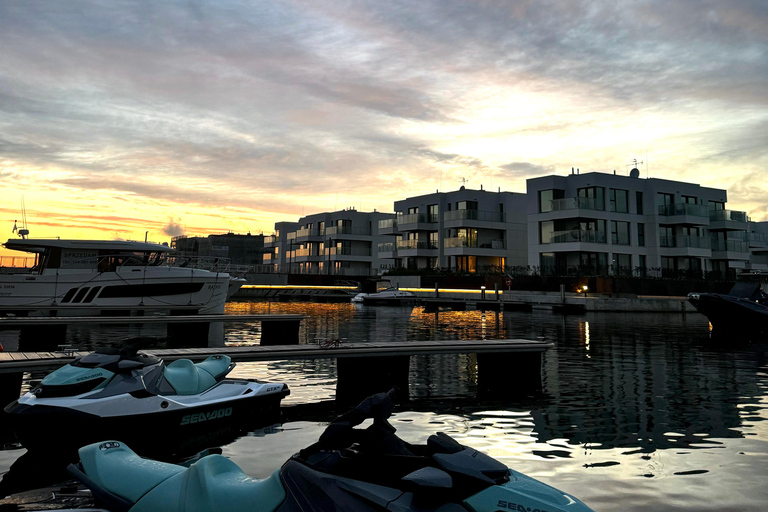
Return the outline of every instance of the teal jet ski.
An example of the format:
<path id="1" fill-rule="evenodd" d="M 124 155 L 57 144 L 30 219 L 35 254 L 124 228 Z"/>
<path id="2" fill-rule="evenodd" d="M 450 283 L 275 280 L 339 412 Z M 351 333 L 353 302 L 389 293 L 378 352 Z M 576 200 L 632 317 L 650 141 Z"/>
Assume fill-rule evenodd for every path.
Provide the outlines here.
<path id="1" fill-rule="evenodd" d="M 226 377 L 235 365 L 227 355 L 213 355 L 198 363 L 185 359 L 176 360 L 167 365 L 159 358 L 138 351 L 139 343 L 128 343 L 123 349 L 107 347 L 79 358 L 47 375 L 38 386 L 7 406 L 5 410 L 18 440 L 26 448 L 36 450 L 63 443 L 76 447 L 95 442 L 107 436 L 137 445 L 154 444 L 158 446 L 216 430 L 233 423 L 255 422 L 260 416 L 265 418 L 264 425 L 274 423 L 279 414 L 280 400 L 290 393 L 286 384 Z"/>
<path id="2" fill-rule="evenodd" d="M 297 453 L 269 477 L 262 479 L 249 478 L 235 463 L 220 455 L 209 455 L 187 467 L 141 458 L 121 441 L 103 441 L 79 449 L 80 462 L 69 467 L 70 474 L 92 490 L 97 505 L 114 512 L 164 511 L 169 512 L 330 512 L 418 511 L 451 512 L 591 512 L 590 508 L 576 498 L 525 475 L 480 452 L 459 443 L 444 433 L 433 434 L 424 445 L 409 444 L 395 435 L 395 428 L 387 421 L 394 408 L 391 392 L 372 396 L 330 424 L 315 444 Z M 374 422 L 366 428 L 354 428 L 370 417 Z"/>

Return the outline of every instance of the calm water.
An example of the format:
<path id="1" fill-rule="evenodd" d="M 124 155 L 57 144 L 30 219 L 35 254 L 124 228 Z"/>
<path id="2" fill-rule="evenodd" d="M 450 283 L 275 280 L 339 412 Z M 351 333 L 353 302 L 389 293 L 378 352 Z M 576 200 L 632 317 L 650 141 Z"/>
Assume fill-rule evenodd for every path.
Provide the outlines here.
<path id="1" fill-rule="evenodd" d="M 545 311 L 529 313 L 455 312 L 425 313 L 419 308 L 368 307 L 342 304 L 238 302 L 229 305 L 229 313 L 300 313 L 308 316 L 300 331 L 300 343 L 312 343 L 318 338 L 341 338 L 346 343 L 393 340 L 522 338 L 552 340 L 557 346 L 545 354 L 541 395 L 478 401 L 476 391 L 479 368 L 473 356 L 425 356 L 411 359 L 410 401 L 400 406 L 392 421 L 405 440 L 422 443 L 430 433 L 441 430 L 520 471 L 578 496 L 597 511 L 766 511 L 768 464 L 768 398 L 767 343 L 711 339 L 705 317 L 695 314 L 590 314 L 562 317 Z M 282 404 L 291 407 L 284 423 L 250 433 L 225 446 L 223 451 L 252 476 L 267 476 L 295 451 L 315 441 L 333 414 L 321 406 L 335 397 L 336 367 L 332 359 L 305 362 L 239 363 L 234 375 L 288 382 L 292 393 Z M 258 325 L 225 324 L 222 344 L 258 344 Z M 98 333 L 82 328 L 70 332 L 70 340 L 89 347 L 97 340 L 124 337 L 126 333 Z M 0 472 L 5 471 L 24 450 L 0 450 Z"/>

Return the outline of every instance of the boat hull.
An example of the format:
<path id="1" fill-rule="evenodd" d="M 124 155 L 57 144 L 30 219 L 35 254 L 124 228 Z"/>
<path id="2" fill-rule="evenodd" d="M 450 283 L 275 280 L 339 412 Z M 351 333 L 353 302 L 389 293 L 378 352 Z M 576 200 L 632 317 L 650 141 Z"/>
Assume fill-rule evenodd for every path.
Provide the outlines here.
<path id="1" fill-rule="evenodd" d="M 768 333 L 768 306 L 757 301 L 746 298 L 723 294 L 711 293 L 693 293 L 688 295 L 688 300 L 698 311 L 706 316 L 712 325 L 713 329 L 722 332 L 729 331 L 743 333 Z"/>
<path id="2" fill-rule="evenodd" d="M 190 310 L 203 314 L 222 314 L 228 297 L 242 285 L 242 281 L 230 279 L 229 274 L 209 272 L 204 270 L 166 267 L 130 267 L 123 271 L 109 272 L 42 274 L 12 274 L 0 275 L 0 312 L 23 316 L 89 316 L 121 311 L 153 311 Z"/>

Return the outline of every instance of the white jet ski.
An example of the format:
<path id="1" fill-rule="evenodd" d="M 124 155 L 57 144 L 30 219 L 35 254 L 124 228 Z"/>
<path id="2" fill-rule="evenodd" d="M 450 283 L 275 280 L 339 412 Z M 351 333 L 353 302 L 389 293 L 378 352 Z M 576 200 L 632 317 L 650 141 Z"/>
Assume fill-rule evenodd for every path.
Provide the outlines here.
<path id="1" fill-rule="evenodd" d="M 156 444 L 219 429 L 230 423 L 258 420 L 259 416 L 272 418 L 278 416 L 280 400 L 290 393 L 286 384 L 261 382 L 256 380 L 224 378 L 236 366 L 227 355 L 214 355 L 196 364 L 186 358 L 165 365 L 162 359 L 136 351 L 139 345 L 128 345 L 125 349 L 104 348 L 80 358 L 47 375 L 35 389 L 8 405 L 5 410 L 19 442 L 28 449 L 44 447 L 54 442 L 79 446 L 108 437 L 123 440 L 131 439 L 141 443 L 151 441 Z"/>

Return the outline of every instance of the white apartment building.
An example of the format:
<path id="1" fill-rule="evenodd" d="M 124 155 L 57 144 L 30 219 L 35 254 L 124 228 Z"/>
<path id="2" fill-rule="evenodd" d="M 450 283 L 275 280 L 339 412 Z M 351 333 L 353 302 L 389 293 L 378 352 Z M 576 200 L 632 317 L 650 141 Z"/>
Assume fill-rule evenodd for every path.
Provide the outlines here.
<path id="1" fill-rule="evenodd" d="M 394 205 L 396 217 L 379 221 L 379 234 L 390 234 L 392 239 L 378 246 L 379 259 L 389 259 L 393 267 L 402 267 L 414 269 L 427 268 L 445 268 L 473 273 L 485 267 L 525 266 L 527 262 L 526 240 L 527 234 L 526 195 L 521 193 L 467 189 L 462 186 L 459 190 L 450 192 L 437 192 L 396 201 Z"/>
<path id="2" fill-rule="evenodd" d="M 379 222 L 386 219 L 394 219 L 394 214 L 375 212 L 359 212 L 353 209 L 315 214 L 300 218 L 297 222 L 276 222 L 274 235 L 265 238 L 265 264 L 271 264 L 273 272 L 296 274 L 348 275 L 359 276 L 375 276 L 388 267 L 388 263 L 381 262 L 376 248 L 381 241 L 388 239 L 378 234 Z"/>
<path id="3" fill-rule="evenodd" d="M 696 273 L 718 271 L 723 273 L 761 267 L 763 260 L 754 261 L 753 252 L 759 256 L 766 246 L 766 236 L 759 225 L 748 232 L 749 220 L 745 212 L 726 209 L 727 195 L 726 190 L 703 187 L 696 184 L 653 178 L 643 179 L 637 169 L 633 169 L 629 176 L 594 172 L 580 174 L 573 169 L 569 175 L 550 175 L 527 180 L 528 214 L 528 263 L 543 273 L 563 273 L 594 272 L 606 274 L 673 275 L 681 271 Z"/>

